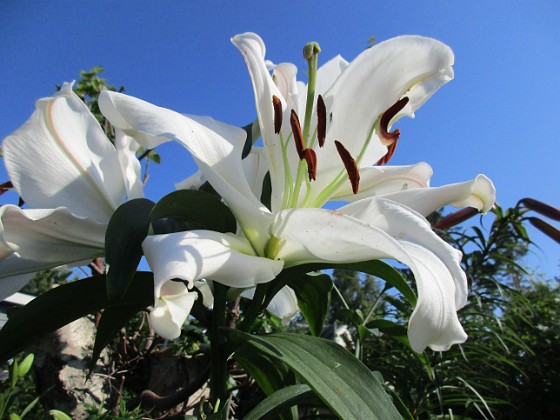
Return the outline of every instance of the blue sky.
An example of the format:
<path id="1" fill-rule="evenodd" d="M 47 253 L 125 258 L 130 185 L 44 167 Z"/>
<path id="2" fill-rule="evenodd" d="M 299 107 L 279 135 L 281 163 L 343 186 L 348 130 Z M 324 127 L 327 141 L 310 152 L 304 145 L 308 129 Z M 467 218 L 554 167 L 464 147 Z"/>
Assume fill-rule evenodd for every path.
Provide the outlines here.
<path id="1" fill-rule="evenodd" d="M 350 61 L 367 46 L 368 39 L 373 36 L 379 41 L 403 34 L 416 34 L 434 37 L 451 46 L 455 54 L 455 79 L 443 88 L 416 113 L 416 119 L 398 121 L 402 136 L 392 164 L 409 164 L 426 160 L 434 169 L 433 185 L 462 181 L 483 173 L 495 181 L 501 206 L 512 206 L 521 198 L 529 196 L 556 206 L 560 204 L 558 163 L 560 155 L 560 135 L 557 128 L 560 87 L 560 4 L 556 1 L 352 1 L 264 2 L 234 1 L 47 1 L 0 0 L 0 138 L 4 138 L 24 122 L 33 112 L 35 99 L 52 94 L 55 85 L 78 77 L 78 72 L 100 65 L 105 67 L 104 75 L 113 85 L 126 87 L 127 93 L 153 103 L 185 113 L 207 115 L 237 125 L 244 125 L 256 117 L 250 81 L 242 58 L 229 40 L 233 35 L 247 31 L 257 32 L 266 41 L 268 58 L 275 62 L 292 61 L 304 72 L 301 48 L 309 41 L 318 41 L 322 49 L 320 60 L 325 61 L 338 53 Z M 157 199 L 171 190 L 172 184 L 195 170 L 185 152 L 166 145 L 162 150 L 163 166 L 151 172 L 147 196 Z M 530 262 L 551 275 L 559 275 L 558 244 L 536 231 L 530 230 L 539 246 Z M 2 183 L 6 177 L 2 167 L 0 174 Z"/>

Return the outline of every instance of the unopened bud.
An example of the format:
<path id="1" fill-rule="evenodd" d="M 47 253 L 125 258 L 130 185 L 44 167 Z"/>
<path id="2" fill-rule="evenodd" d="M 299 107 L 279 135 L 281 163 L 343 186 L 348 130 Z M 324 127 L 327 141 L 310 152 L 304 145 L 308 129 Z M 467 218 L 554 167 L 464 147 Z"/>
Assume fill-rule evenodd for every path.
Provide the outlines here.
<path id="1" fill-rule="evenodd" d="M 309 60 L 313 58 L 313 56 L 314 56 L 321 52 L 321 48 L 317 42 L 311 42 L 307 44 L 306 44 L 303 49 L 303 56 L 305 60 Z"/>
<path id="2" fill-rule="evenodd" d="M 479 213 L 478 209 L 471 207 L 467 207 L 465 208 L 450 214 L 443 218 L 433 225 L 434 228 L 443 230 L 448 229 L 461 223 L 469 219 Z"/>
<path id="3" fill-rule="evenodd" d="M 535 211 L 545 216 L 557 221 L 560 221 L 560 210 L 554 207 L 542 202 L 535 199 L 529 198 L 524 198 L 519 201 L 519 203 L 524 205 L 528 209 Z"/>
<path id="4" fill-rule="evenodd" d="M 551 225 L 538 218 L 532 217 L 526 219 L 536 228 L 554 240 L 560 245 L 560 231 Z"/>

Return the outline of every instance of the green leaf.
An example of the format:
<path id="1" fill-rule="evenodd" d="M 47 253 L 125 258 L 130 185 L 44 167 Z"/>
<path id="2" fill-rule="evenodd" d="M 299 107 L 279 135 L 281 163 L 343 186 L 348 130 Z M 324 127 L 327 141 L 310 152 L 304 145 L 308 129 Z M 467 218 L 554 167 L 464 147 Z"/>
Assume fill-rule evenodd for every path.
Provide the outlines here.
<path id="1" fill-rule="evenodd" d="M 127 201 L 117 209 L 109 222 L 105 237 L 107 272 L 107 295 L 112 302 L 121 298 L 128 288 L 143 254 L 141 245 L 148 233 L 150 213 L 155 204 L 148 199 L 141 198 Z"/>
<path id="2" fill-rule="evenodd" d="M 344 419 L 400 419 L 401 417 L 381 384 L 372 374 L 364 364 L 336 343 L 323 339 L 299 334 L 285 333 L 279 333 L 261 337 L 251 335 L 235 330 L 225 332 L 233 342 L 244 343 L 273 359 L 281 361 L 291 368 L 321 399 L 335 414 Z M 242 351 L 243 345 L 238 350 Z"/>
<path id="3" fill-rule="evenodd" d="M 251 376 L 267 396 L 272 394 L 276 391 L 288 385 L 295 384 L 295 378 L 283 363 L 280 363 L 276 360 L 272 360 L 264 354 L 256 351 L 249 346 L 245 346 L 243 350 L 239 350 L 236 354 L 236 359 Z"/>
<path id="4" fill-rule="evenodd" d="M 18 414 L 12 413 L 10 414 L 9 415 L 9 420 L 21 420 L 21 418 Z"/>
<path id="5" fill-rule="evenodd" d="M 131 318 L 146 307 L 154 304 L 154 293 L 153 274 L 145 272 L 137 272 L 132 282 L 132 286 L 119 301 L 111 305 L 104 310 L 98 324 L 92 355 L 88 365 L 89 372 L 92 372 L 103 349 L 109 344 L 111 340 Z"/>
<path id="6" fill-rule="evenodd" d="M 23 418 L 26 415 L 31 411 L 40 400 L 40 396 L 38 397 L 37 397 L 27 405 L 27 406 L 22 412 L 20 416 Z"/>
<path id="7" fill-rule="evenodd" d="M 323 263 L 311 263 L 289 268 L 282 271 L 272 283 L 270 289 L 272 293 L 275 293 L 288 283 L 295 276 L 315 271 L 329 269 L 343 269 L 357 271 L 376 276 L 386 281 L 386 283 L 394 287 L 402 293 L 409 303 L 415 306 L 417 301 L 417 297 L 412 289 L 400 272 L 390 265 L 380 260 L 371 260 L 362 262 L 341 264 Z M 265 301 L 265 305 L 269 302 Z"/>
<path id="8" fill-rule="evenodd" d="M 261 195 L 260 200 L 270 211 L 271 209 L 271 199 L 272 189 L 270 172 L 267 172 L 264 177 L 263 182 Z"/>
<path id="9" fill-rule="evenodd" d="M 313 275 L 306 274 L 297 278 L 293 278 L 287 283 L 294 291 L 298 299 L 298 305 L 309 326 L 310 331 L 313 336 L 320 336 L 322 332 L 324 323 L 330 303 L 331 293 L 333 286 L 332 279 L 327 274 Z"/>
<path id="10" fill-rule="evenodd" d="M 199 190 L 179 190 L 165 196 L 156 204 L 151 213 L 149 218 L 152 223 L 159 219 L 172 219 L 179 222 L 185 226 L 183 230 L 202 229 L 211 230 L 224 233 L 227 232 L 235 232 L 237 227 L 236 220 L 228 207 L 217 197 L 212 194 Z"/>
<path id="11" fill-rule="evenodd" d="M 313 391 L 307 385 L 301 384 L 297 384 L 278 390 L 267 398 L 262 401 L 248 414 L 243 418 L 246 420 L 260 420 L 275 419 L 288 408 L 311 400 L 316 397 Z"/>
<path id="12" fill-rule="evenodd" d="M 19 365 L 18 369 L 17 374 L 20 378 L 24 377 L 29 371 L 31 368 L 34 360 L 34 356 L 33 354 L 29 354 Z"/>
<path id="13" fill-rule="evenodd" d="M 336 317 L 339 318 L 343 318 L 351 322 L 356 326 L 362 325 L 363 321 L 363 317 L 361 313 L 361 311 L 357 312 L 350 309 L 343 309 L 336 312 Z"/>
<path id="14" fill-rule="evenodd" d="M 366 330 L 377 329 L 384 334 L 392 337 L 409 347 L 410 345 L 408 338 L 407 332 L 407 328 L 402 325 L 396 323 L 392 321 L 383 319 L 377 319 L 371 321 L 366 324 Z"/>
<path id="15" fill-rule="evenodd" d="M 100 275 L 61 285 L 39 296 L 23 307 L 13 312 L 8 321 L 0 331 L 0 362 L 8 360 L 24 350 L 39 338 L 77 319 L 101 309 L 109 306 L 106 290 L 106 275 Z M 135 276 L 152 278 L 152 274 L 140 272 Z M 124 296 L 134 296 L 137 291 L 134 287 Z M 124 299 L 114 305 L 126 305 L 128 301 Z"/>
<path id="16" fill-rule="evenodd" d="M 245 131 L 247 135 L 245 143 L 243 148 L 242 155 L 242 159 L 245 159 L 249 154 L 255 141 L 260 137 L 260 127 L 258 121 L 253 121 L 255 122 L 250 123 L 243 127 L 242 127 Z"/>

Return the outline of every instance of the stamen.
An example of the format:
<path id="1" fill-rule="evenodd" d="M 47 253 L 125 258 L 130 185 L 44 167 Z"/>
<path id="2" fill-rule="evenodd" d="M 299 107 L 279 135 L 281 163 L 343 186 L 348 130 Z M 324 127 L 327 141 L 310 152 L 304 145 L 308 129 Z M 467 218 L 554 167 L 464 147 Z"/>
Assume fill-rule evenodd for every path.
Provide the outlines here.
<path id="1" fill-rule="evenodd" d="M 277 96 L 273 95 L 272 100 L 274 111 L 274 126 L 275 134 L 278 134 L 280 132 L 282 124 L 282 105 L 280 100 Z"/>
<path id="2" fill-rule="evenodd" d="M 401 130 L 397 129 L 392 132 L 388 132 L 388 126 L 393 117 L 404 108 L 409 101 L 409 97 L 403 97 L 387 110 L 381 117 L 379 125 L 379 136 L 381 141 L 385 146 L 389 146 L 393 143 L 397 141 L 400 135 L 400 131 Z"/>
<path id="3" fill-rule="evenodd" d="M 358 192 L 360 177 L 359 170 L 356 161 L 352 157 L 350 153 L 341 142 L 335 139 L 335 144 L 338 152 L 344 164 L 346 171 L 347 171 L 352 188 L 353 194 L 357 194 Z"/>
<path id="4" fill-rule="evenodd" d="M 326 136 L 326 107 L 323 99 L 321 95 L 318 95 L 317 104 L 317 115 L 318 119 L 317 128 L 317 135 L 319 147 L 323 147 L 325 142 Z"/>
<path id="5" fill-rule="evenodd" d="M 295 143 L 297 152 L 300 159 L 304 159 L 303 152 L 305 148 L 301 127 L 297 113 L 292 109 L 290 117 L 290 122 Z"/>
<path id="6" fill-rule="evenodd" d="M 316 154 L 314 150 L 309 148 L 305 148 L 303 152 L 303 157 L 306 161 L 307 163 L 309 179 L 312 181 L 316 181 L 316 176 L 317 158 Z"/>
<path id="7" fill-rule="evenodd" d="M 388 163 L 392 157 L 396 149 L 398 139 L 395 140 L 395 141 L 388 146 L 388 150 L 386 154 L 377 162 L 377 165 L 380 166 L 384 165 Z"/>
<path id="8" fill-rule="evenodd" d="M 0 195 L 1 195 L 10 190 L 14 188 L 14 187 L 11 181 L 8 181 L 1 184 L 0 185 Z"/>

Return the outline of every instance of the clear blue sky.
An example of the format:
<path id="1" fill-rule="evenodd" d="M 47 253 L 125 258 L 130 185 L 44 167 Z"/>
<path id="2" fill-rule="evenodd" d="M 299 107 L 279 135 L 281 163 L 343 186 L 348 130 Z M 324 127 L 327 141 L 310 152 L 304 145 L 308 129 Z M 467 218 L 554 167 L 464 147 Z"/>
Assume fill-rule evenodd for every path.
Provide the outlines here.
<path id="1" fill-rule="evenodd" d="M 238 125 L 244 125 L 256 117 L 250 81 L 242 58 L 229 40 L 234 34 L 250 31 L 260 34 L 267 46 L 267 57 L 275 62 L 292 61 L 304 72 L 301 47 L 308 41 L 318 41 L 322 49 L 321 59 L 325 61 L 338 53 L 350 61 L 367 46 L 367 40 L 374 35 L 378 41 L 402 34 L 417 34 L 434 37 L 450 45 L 456 56 L 455 79 L 440 91 L 417 112 L 416 120 L 399 121 L 402 137 L 392 164 L 409 164 L 426 160 L 434 169 L 433 185 L 462 181 L 484 172 L 494 181 L 498 191 L 498 201 L 504 206 L 512 206 L 522 197 L 530 196 L 560 206 L 559 168 L 560 142 L 558 109 L 560 92 L 560 3 L 556 1 L 291 1 L 279 2 L 257 1 L 48 1 L 0 0 L 0 140 L 21 125 L 33 112 L 35 99 L 53 94 L 55 84 L 78 78 L 78 72 L 99 65 L 105 66 L 105 76 L 113 85 L 126 87 L 128 93 L 159 105 L 187 113 L 206 115 Z M 163 166 L 152 173 L 147 193 L 154 200 L 171 190 L 171 185 L 194 170 L 186 152 L 176 152 L 171 145 L 162 148 Z M 542 247 L 530 261 L 551 275 L 558 275 L 559 247 L 544 235 L 532 230 L 534 240 Z M 2 183 L 6 177 L 3 167 L 0 172 Z"/>

